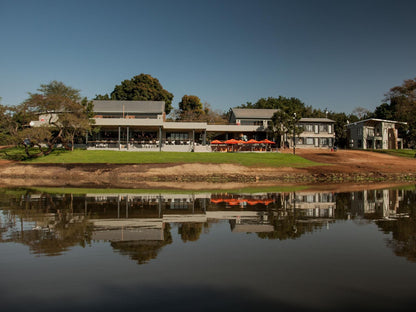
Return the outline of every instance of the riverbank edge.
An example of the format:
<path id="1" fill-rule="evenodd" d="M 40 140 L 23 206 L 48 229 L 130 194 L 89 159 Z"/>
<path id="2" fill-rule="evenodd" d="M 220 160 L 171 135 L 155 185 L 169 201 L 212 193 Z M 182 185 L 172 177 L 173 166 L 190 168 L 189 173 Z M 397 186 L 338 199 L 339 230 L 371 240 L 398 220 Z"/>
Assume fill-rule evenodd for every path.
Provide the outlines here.
<path id="1" fill-rule="evenodd" d="M 273 168 L 261 167 L 257 168 L 226 164 L 222 165 L 215 164 L 144 164 L 140 165 L 114 164 L 34 164 L 14 163 L 0 167 L 0 186 L 5 187 L 86 187 L 109 188 L 156 188 L 160 187 L 190 189 L 216 189 L 234 185 L 239 188 L 243 185 L 250 187 L 296 185 L 312 186 L 330 184 L 328 185 L 359 184 L 364 185 L 389 183 L 394 184 L 407 184 L 416 183 L 416 172 L 406 172 L 396 173 L 375 171 L 367 172 L 359 172 L 353 171 L 349 173 L 332 171 L 330 166 L 321 166 L 302 168 Z"/>

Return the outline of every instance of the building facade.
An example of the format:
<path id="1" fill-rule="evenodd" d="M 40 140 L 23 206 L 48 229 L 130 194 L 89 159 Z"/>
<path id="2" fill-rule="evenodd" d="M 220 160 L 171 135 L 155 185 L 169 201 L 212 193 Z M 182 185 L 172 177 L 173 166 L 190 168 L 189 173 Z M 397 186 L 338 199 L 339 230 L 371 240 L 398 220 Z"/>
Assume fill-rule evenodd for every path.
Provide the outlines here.
<path id="1" fill-rule="evenodd" d="M 335 121 L 327 118 L 301 118 L 298 124 L 303 130 L 296 139 L 296 147 L 303 148 L 330 148 L 334 147 L 335 139 L 335 134 L 334 127 Z M 291 136 L 291 142 L 293 145 L 293 140 Z"/>
<path id="2" fill-rule="evenodd" d="M 356 122 L 348 125 L 347 127 L 348 133 L 349 147 L 353 149 L 403 149 L 403 139 L 398 137 L 398 132 L 397 125 L 404 125 L 407 123 L 373 118 Z"/>
<path id="3" fill-rule="evenodd" d="M 208 124 L 204 122 L 178 122 L 166 121 L 165 106 L 164 101 L 128 101 L 94 100 L 94 119 L 96 130 L 86 136 L 85 143 L 88 149 L 109 149 L 147 151 L 180 151 L 187 152 L 191 151 L 206 152 L 212 151 L 210 142 L 215 139 L 222 140 L 235 139 L 244 141 L 272 139 L 272 132 L 269 128 L 269 124 L 276 109 L 232 109 L 229 120 L 229 124 Z M 297 139 L 297 146 L 310 148 L 332 146 L 334 140 L 333 121 L 325 118 L 302 118 L 299 123 L 303 126 L 305 131 Z M 46 123 L 50 119 L 42 115 L 39 120 L 31 123 L 32 126 L 40 126 Z M 284 137 L 280 142 L 287 142 L 292 141 L 290 137 Z"/>

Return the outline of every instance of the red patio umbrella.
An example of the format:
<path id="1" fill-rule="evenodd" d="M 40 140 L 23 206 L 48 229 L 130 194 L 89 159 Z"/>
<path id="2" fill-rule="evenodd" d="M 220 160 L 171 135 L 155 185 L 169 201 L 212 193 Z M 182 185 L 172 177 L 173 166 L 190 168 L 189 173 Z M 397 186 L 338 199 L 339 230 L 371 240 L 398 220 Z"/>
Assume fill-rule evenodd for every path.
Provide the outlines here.
<path id="1" fill-rule="evenodd" d="M 224 143 L 218 140 L 214 140 L 209 143 L 211 144 L 222 144 Z"/>
<path id="2" fill-rule="evenodd" d="M 260 142 L 253 139 L 251 139 L 248 141 L 244 143 L 249 144 L 256 144 L 260 143 Z"/>
<path id="3" fill-rule="evenodd" d="M 267 139 L 260 141 L 260 143 L 270 144 L 274 144 L 276 143 Z"/>
<path id="4" fill-rule="evenodd" d="M 238 144 L 238 141 L 234 139 L 230 139 L 228 140 L 227 140 L 223 143 L 228 144 Z"/>

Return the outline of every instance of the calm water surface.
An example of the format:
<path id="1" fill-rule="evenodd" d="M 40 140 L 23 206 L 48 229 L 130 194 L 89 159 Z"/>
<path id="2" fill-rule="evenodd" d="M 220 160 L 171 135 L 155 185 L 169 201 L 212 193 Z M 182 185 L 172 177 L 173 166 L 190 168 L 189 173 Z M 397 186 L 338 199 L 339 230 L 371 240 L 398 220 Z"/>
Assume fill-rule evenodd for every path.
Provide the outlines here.
<path id="1" fill-rule="evenodd" d="M 263 193 L 203 193 L 185 194 L 148 192 L 103 194 L 93 190 L 85 195 L 47 193 L 43 191 L 0 189 L 0 301 L 2 311 L 108 311 L 126 309 L 142 311 L 248 311 L 265 309 L 277 311 L 341 311 L 359 308 L 372 311 L 414 310 L 416 302 L 416 190 L 412 189 L 366 190 L 350 193 L 311 192 Z"/>

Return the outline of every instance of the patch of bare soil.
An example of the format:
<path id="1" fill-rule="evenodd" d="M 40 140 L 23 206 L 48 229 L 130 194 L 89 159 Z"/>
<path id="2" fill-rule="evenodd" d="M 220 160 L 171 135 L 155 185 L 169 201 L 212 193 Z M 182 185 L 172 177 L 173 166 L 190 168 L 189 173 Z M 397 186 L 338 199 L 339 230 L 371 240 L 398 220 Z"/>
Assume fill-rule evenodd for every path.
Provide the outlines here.
<path id="1" fill-rule="evenodd" d="M 246 167 L 234 164 L 164 164 L 123 165 L 109 164 L 23 164 L 14 162 L 0 161 L 0 186 L 18 187 L 47 186 L 133 188 L 167 188 L 197 190 L 206 189 L 234 189 L 253 186 L 257 187 L 264 186 L 309 185 L 311 189 L 322 189 L 336 191 L 347 186 L 351 189 L 357 186 L 369 188 L 378 185 L 388 186 L 393 184 L 416 183 L 416 159 L 410 159 L 392 156 L 384 154 L 361 151 L 340 150 L 334 153 L 328 150 L 315 150 L 299 149 L 295 152 L 300 156 L 313 161 L 326 164 L 325 166 L 318 166 L 298 168 L 280 168 Z"/>

